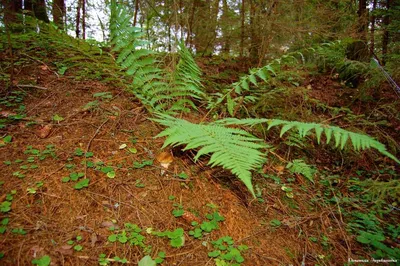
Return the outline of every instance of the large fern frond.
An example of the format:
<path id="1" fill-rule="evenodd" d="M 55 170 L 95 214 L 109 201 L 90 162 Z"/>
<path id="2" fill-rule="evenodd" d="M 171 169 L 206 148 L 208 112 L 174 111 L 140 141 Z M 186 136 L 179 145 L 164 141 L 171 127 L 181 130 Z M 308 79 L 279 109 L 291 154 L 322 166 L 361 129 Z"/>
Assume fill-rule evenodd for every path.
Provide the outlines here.
<path id="1" fill-rule="evenodd" d="M 280 133 L 280 138 L 289 130 L 296 128 L 300 137 L 305 137 L 311 130 L 315 131 L 317 142 L 320 143 L 323 132 L 326 138 L 326 143 L 330 142 L 333 137 L 336 147 L 344 148 L 349 140 L 351 141 L 353 147 L 356 151 L 373 148 L 389 158 L 400 164 L 400 161 L 393 155 L 387 151 L 385 145 L 367 135 L 351 132 L 335 126 L 331 126 L 322 124 L 293 121 L 289 121 L 277 119 L 244 119 L 240 120 L 235 118 L 230 118 L 222 120 L 216 122 L 225 125 L 243 125 L 252 126 L 257 124 L 266 123 L 268 124 L 268 129 L 278 126 L 282 126 Z"/>
<path id="2" fill-rule="evenodd" d="M 265 159 L 265 155 L 259 150 L 268 147 L 262 141 L 243 130 L 231 128 L 227 128 L 216 124 L 194 124 L 184 120 L 171 117 L 171 116 L 159 114 L 157 119 L 153 120 L 167 127 L 164 131 L 157 135 L 157 137 L 167 137 L 164 143 L 163 147 L 170 145 L 186 145 L 184 150 L 200 148 L 194 159 L 196 160 L 201 156 L 207 154 L 212 154 L 208 163 L 212 166 L 221 166 L 228 169 L 242 181 L 254 196 L 254 192 L 251 180 L 252 176 L 250 171 L 262 165 Z"/>
<path id="3" fill-rule="evenodd" d="M 119 53 L 118 57 L 116 61 L 125 70 L 127 74 L 134 77 L 134 81 L 132 85 L 132 92 L 147 106 L 150 111 L 161 111 L 171 113 L 179 111 L 187 112 L 197 108 L 191 99 L 201 99 L 204 94 L 202 90 L 200 79 L 201 72 L 190 53 L 182 42 L 179 46 L 179 52 L 180 60 L 174 72 L 170 73 L 158 67 L 157 53 L 145 48 L 147 42 L 141 37 L 143 36 L 142 29 L 132 26 L 130 23 L 132 15 L 125 5 L 117 4 L 116 1 L 111 1 L 111 21 L 110 25 L 111 33 L 111 42 L 114 51 Z"/>

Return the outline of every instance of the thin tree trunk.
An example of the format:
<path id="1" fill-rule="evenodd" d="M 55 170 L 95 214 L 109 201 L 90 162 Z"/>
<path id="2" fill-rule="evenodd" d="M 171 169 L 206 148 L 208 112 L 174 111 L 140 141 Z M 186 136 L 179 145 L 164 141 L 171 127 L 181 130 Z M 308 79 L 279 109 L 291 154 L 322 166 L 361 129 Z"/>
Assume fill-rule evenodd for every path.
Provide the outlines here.
<path id="1" fill-rule="evenodd" d="M 258 51 L 257 46 L 259 45 L 258 41 L 258 37 L 256 31 L 257 31 L 256 27 L 258 27 L 256 20 L 257 13 L 256 12 L 257 8 L 256 5 L 255 0 L 250 0 L 250 48 L 250 54 L 251 60 L 255 62 L 258 56 Z"/>
<path id="2" fill-rule="evenodd" d="M 81 4 L 81 0 L 78 0 L 77 12 L 76 17 L 76 27 L 75 31 L 76 35 L 76 38 L 79 38 L 80 34 L 80 18 Z"/>
<path id="3" fill-rule="evenodd" d="M 221 20 L 221 27 L 223 44 L 222 47 L 222 53 L 228 55 L 229 55 L 230 49 L 230 41 L 231 35 L 230 37 L 231 31 L 231 29 L 229 23 L 229 9 L 228 5 L 227 0 L 223 0 L 223 8 Z"/>
<path id="4" fill-rule="evenodd" d="M 377 0 L 375 0 L 373 1 L 372 12 L 371 19 L 370 40 L 370 56 L 372 57 L 374 55 L 375 43 L 375 26 L 376 18 L 374 14 L 372 13 L 375 11 L 377 4 Z"/>
<path id="5" fill-rule="evenodd" d="M 135 6 L 134 17 L 133 26 L 136 26 L 138 13 L 139 9 L 139 0 L 135 0 Z"/>
<path id="6" fill-rule="evenodd" d="M 196 3 L 196 0 L 192 0 L 192 5 L 189 17 L 188 23 L 188 27 L 186 41 L 186 46 L 191 47 L 192 47 L 193 43 L 192 42 L 192 37 L 193 27 L 194 17 L 196 6 L 195 1 Z"/>
<path id="7" fill-rule="evenodd" d="M 391 5 L 392 0 L 386 0 L 386 13 L 383 18 L 383 27 L 382 46 L 382 64 L 385 65 L 388 51 L 389 39 L 390 38 L 389 34 L 388 27 L 390 23 L 390 18 L 389 13 L 388 15 Z"/>
<path id="8" fill-rule="evenodd" d="M 245 18 L 245 0 L 242 0 L 241 11 L 241 28 L 240 45 L 240 57 L 243 57 L 244 53 L 244 36 Z"/>
<path id="9" fill-rule="evenodd" d="M 86 40 L 86 0 L 82 0 L 82 39 Z"/>

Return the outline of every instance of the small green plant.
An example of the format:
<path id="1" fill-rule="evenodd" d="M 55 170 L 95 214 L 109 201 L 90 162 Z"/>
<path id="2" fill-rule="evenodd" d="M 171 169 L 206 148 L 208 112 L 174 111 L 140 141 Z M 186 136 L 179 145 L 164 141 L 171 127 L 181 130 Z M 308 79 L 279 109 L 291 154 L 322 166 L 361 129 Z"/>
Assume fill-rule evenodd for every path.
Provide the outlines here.
<path id="1" fill-rule="evenodd" d="M 81 179 L 83 180 L 77 182 L 74 187 L 75 189 L 79 190 L 81 189 L 89 186 L 90 179 L 86 178 L 85 179 Z"/>
<path id="2" fill-rule="evenodd" d="M 10 135 L 8 135 L 6 136 L 1 139 L 0 140 L 0 147 L 6 146 L 6 144 L 8 144 L 12 142 L 12 136 Z"/>
<path id="3" fill-rule="evenodd" d="M 84 248 L 80 245 L 75 245 L 74 248 L 75 251 L 82 251 L 83 249 Z"/>
<path id="4" fill-rule="evenodd" d="M 160 237 L 168 237 L 170 240 L 170 245 L 173 247 L 178 248 L 183 246 L 185 241 L 184 235 L 184 231 L 182 228 L 178 228 L 173 231 L 166 231 L 152 232 L 153 235 Z"/>
<path id="5" fill-rule="evenodd" d="M 147 255 L 145 256 L 139 261 L 138 266 L 156 266 L 157 262 L 150 257 L 152 256 Z"/>
<path id="6" fill-rule="evenodd" d="M 57 114 L 55 114 L 52 118 L 52 120 L 59 123 L 60 122 L 64 120 L 65 119 L 61 116 Z"/>
<path id="7" fill-rule="evenodd" d="M 280 220 L 276 219 L 272 219 L 269 223 L 272 227 L 276 228 L 281 226 L 282 224 L 282 222 Z"/>
<path id="8" fill-rule="evenodd" d="M 141 168 L 146 167 L 144 166 L 149 166 L 153 165 L 153 160 L 144 160 L 141 162 L 136 162 L 136 160 L 133 164 L 133 167 L 138 169 Z"/>
<path id="9" fill-rule="evenodd" d="M 112 99 L 113 96 L 111 92 L 100 92 L 98 93 L 94 93 L 93 96 L 95 98 L 99 98 L 103 100 Z"/>
<path id="10" fill-rule="evenodd" d="M 51 261 L 51 258 L 47 255 L 44 256 L 39 259 L 36 259 L 32 260 L 32 264 L 40 266 L 46 266 L 50 265 Z"/>
<path id="11" fill-rule="evenodd" d="M 142 229 L 138 226 L 136 224 L 126 223 L 125 225 L 125 229 L 118 232 L 114 234 L 112 234 L 108 237 L 108 241 L 113 242 L 118 242 L 122 244 L 129 243 L 129 244 L 141 247 L 146 250 L 150 247 L 147 247 L 144 242 L 146 238 L 140 233 L 142 233 Z"/>
<path id="12" fill-rule="evenodd" d="M 22 228 L 15 228 L 11 230 L 12 233 L 21 235 L 25 235 L 28 233 Z"/>
<path id="13" fill-rule="evenodd" d="M 245 245 L 242 245 L 235 247 L 233 239 L 229 236 L 224 236 L 226 237 L 222 237 L 215 241 L 210 242 L 213 246 L 214 250 L 208 253 L 208 256 L 218 261 L 219 265 L 239 265 L 245 261 L 241 253 L 241 252 L 245 251 L 249 248 Z M 225 264 L 228 262 L 229 264 Z"/>
<path id="14" fill-rule="evenodd" d="M 185 180 L 189 178 L 189 177 L 185 172 L 181 172 L 181 173 L 177 175 L 178 178 L 183 179 Z"/>
<path id="15" fill-rule="evenodd" d="M 83 156 L 84 155 L 84 151 L 80 148 L 76 148 L 74 154 L 77 156 Z"/>
<path id="16" fill-rule="evenodd" d="M 11 193 L 7 193 L 6 196 L 5 201 L 3 201 L 0 205 L 0 212 L 6 213 L 10 211 L 11 209 L 11 208 L 13 197 L 16 193 L 15 189 L 9 192 Z"/>
<path id="17" fill-rule="evenodd" d="M 314 176 L 317 171 L 314 168 L 307 164 L 302 160 L 298 160 L 300 159 L 296 160 L 292 160 L 294 161 L 288 163 L 286 167 L 290 172 L 294 173 L 301 174 L 314 184 Z"/>
<path id="18" fill-rule="evenodd" d="M 3 218 L 0 223 L 0 234 L 4 234 L 6 232 L 7 226 L 9 222 L 9 218 L 7 217 L 8 218 Z"/>
<path id="19" fill-rule="evenodd" d="M 375 250 L 375 252 L 371 255 L 376 259 L 388 258 L 395 259 L 400 257 L 400 249 L 388 247 L 386 243 L 384 243 L 389 232 L 391 233 L 390 238 L 397 239 L 400 235 L 400 226 L 388 226 L 386 230 L 381 224 L 381 223 L 376 217 L 373 212 L 367 214 L 359 212 L 354 212 L 352 215 L 354 218 L 352 222 L 348 223 L 348 228 L 353 232 L 357 233 L 357 241 Z"/>
<path id="20" fill-rule="evenodd" d="M 192 227 L 193 225 L 194 229 L 189 231 L 189 235 L 190 235 L 197 239 L 202 238 L 205 233 L 209 233 L 215 230 L 219 229 L 219 223 L 225 220 L 226 219 L 217 212 L 215 212 L 211 214 L 207 214 L 206 217 L 209 221 L 203 221 L 200 225 L 198 222 L 194 221 L 192 223 Z"/>
<path id="21" fill-rule="evenodd" d="M 161 264 L 164 260 L 166 257 L 166 253 L 162 251 L 161 252 L 160 251 L 155 259 L 155 261 L 157 264 Z"/>
<path id="22" fill-rule="evenodd" d="M 181 217 L 184 213 L 184 209 L 182 205 L 177 203 L 174 203 L 174 207 L 177 208 L 172 211 L 173 216 L 177 218 L 177 217 Z"/>
<path id="23" fill-rule="evenodd" d="M 144 182 L 143 184 L 142 181 L 139 179 L 135 181 L 135 187 L 142 188 L 146 187 L 145 186 Z"/>
<path id="24" fill-rule="evenodd" d="M 86 111 L 90 111 L 98 108 L 99 104 L 100 103 L 96 100 L 97 101 L 93 101 L 89 102 L 82 107 L 83 110 Z"/>
<path id="25" fill-rule="evenodd" d="M 115 178 L 116 174 L 116 172 L 115 172 L 113 167 L 111 166 L 105 166 L 101 167 L 100 171 L 106 174 L 107 177 L 111 179 Z"/>

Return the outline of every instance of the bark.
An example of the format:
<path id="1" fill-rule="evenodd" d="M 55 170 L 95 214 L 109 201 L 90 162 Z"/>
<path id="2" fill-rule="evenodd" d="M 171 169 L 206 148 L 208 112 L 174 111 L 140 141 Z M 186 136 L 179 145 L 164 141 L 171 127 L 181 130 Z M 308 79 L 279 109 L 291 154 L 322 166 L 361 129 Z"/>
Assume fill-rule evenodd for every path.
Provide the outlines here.
<path id="1" fill-rule="evenodd" d="M 22 7 L 22 0 L 2 0 L 1 2 L 4 8 L 4 20 L 5 24 L 15 23 L 19 22 L 18 18 L 17 13 L 21 13 Z"/>
<path id="2" fill-rule="evenodd" d="M 371 22 L 370 20 L 371 25 L 370 34 L 370 56 L 372 56 L 374 55 L 375 45 L 375 26 L 376 18 L 374 14 L 372 12 L 371 18 Z M 377 0 L 373 0 L 372 11 L 373 12 L 376 8 L 377 4 Z"/>
<path id="3" fill-rule="evenodd" d="M 367 39 L 367 35 L 368 25 L 369 22 L 368 19 L 367 0 L 359 0 L 358 14 L 359 18 L 358 24 L 358 34 L 360 39 L 364 41 L 368 40 Z"/>
<path id="4" fill-rule="evenodd" d="M 64 21 L 66 14 L 65 0 L 53 0 L 52 13 L 53 17 L 53 21 L 59 28 L 64 29 Z"/>
<path id="5" fill-rule="evenodd" d="M 48 23 L 50 22 L 48 17 L 46 9 L 46 5 L 45 0 L 25 0 L 24 3 L 24 10 L 29 12 L 27 13 L 30 14 L 38 19 Z"/>
<path id="6" fill-rule="evenodd" d="M 385 65 L 388 52 L 389 38 L 390 38 L 388 29 L 390 22 L 390 18 L 389 14 L 388 14 L 391 7 L 392 1 L 393 0 L 386 0 L 385 5 L 387 14 L 384 15 L 383 20 L 383 27 L 382 46 L 382 64 Z"/>
<path id="7" fill-rule="evenodd" d="M 86 0 L 81 0 L 82 6 L 82 39 L 86 39 Z"/>
<path id="8" fill-rule="evenodd" d="M 259 26 L 257 22 L 256 24 L 257 18 L 257 14 L 256 9 L 257 11 L 257 5 L 255 0 L 250 0 L 250 55 L 251 59 L 255 62 L 258 57 L 258 48 L 259 42 L 258 37 L 257 30 Z"/>
<path id="9" fill-rule="evenodd" d="M 222 53 L 228 55 L 229 55 L 230 51 L 230 40 L 231 38 L 230 34 L 229 7 L 227 1 L 228 0 L 223 0 L 223 11 L 221 19 L 222 43 Z"/>
<path id="10" fill-rule="evenodd" d="M 75 31 L 76 35 L 76 38 L 79 38 L 80 34 L 80 20 L 81 4 L 81 0 L 78 0 L 77 12 L 76 17 L 76 27 Z"/>
<path id="11" fill-rule="evenodd" d="M 192 3 L 191 9 L 188 22 L 188 27 L 186 40 L 186 44 L 188 47 L 192 47 L 193 43 L 192 37 L 193 29 L 193 25 L 195 13 L 196 7 L 196 0 L 193 0 Z"/>
<path id="12" fill-rule="evenodd" d="M 242 0 L 241 9 L 240 14 L 241 12 L 241 26 L 240 43 L 240 57 L 243 57 L 244 53 L 244 36 L 245 28 L 244 30 L 245 24 L 245 0 Z"/>
<path id="13" fill-rule="evenodd" d="M 138 13 L 139 11 L 139 0 L 135 0 L 135 6 L 134 17 L 133 26 L 136 26 Z"/>

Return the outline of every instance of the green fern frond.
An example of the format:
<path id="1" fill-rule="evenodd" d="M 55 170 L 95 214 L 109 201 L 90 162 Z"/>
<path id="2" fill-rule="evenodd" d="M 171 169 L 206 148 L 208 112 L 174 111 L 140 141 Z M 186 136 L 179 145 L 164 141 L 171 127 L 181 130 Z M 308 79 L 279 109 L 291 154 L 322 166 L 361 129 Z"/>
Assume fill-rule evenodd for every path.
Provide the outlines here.
<path id="1" fill-rule="evenodd" d="M 222 120 L 216 122 L 223 125 L 241 125 L 252 126 L 257 124 L 266 123 L 268 124 L 268 129 L 278 126 L 282 126 L 280 133 L 281 138 L 289 129 L 297 129 L 298 133 L 301 137 L 305 137 L 310 131 L 314 130 L 316 135 L 318 144 L 320 143 L 322 133 L 325 133 L 327 145 L 333 137 L 336 147 L 344 148 L 350 138 L 354 150 L 358 151 L 366 149 L 373 148 L 389 158 L 400 164 L 400 161 L 393 155 L 387 151 L 385 145 L 367 135 L 351 132 L 335 126 L 331 126 L 322 124 L 280 120 L 278 119 L 245 119 L 241 120 L 234 118 L 230 118 Z"/>
<path id="2" fill-rule="evenodd" d="M 297 159 L 298 160 L 293 160 L 293 161 L 288 163 L 286 167 L 289 171 L 293 173 L 297 173 L 302 175 L 307 178 L 307 179 L 313 183 L 315 183 L 314 182 L 313 178 L 316 172 L 316 170 L 312 167 L 303 161 L 303 160 Z"/>
<path id="3" fill-rule="evenodd" d="M 244 130 L 229 128 L 214 124 L 194 124 L 184 120 L 179 119 L 166 115 L 158 114 L 158 118 L 153 120 L 167 127 L 167 128 L 155 137 L 167 137 L 164 143 L 163 147 L 170 145 L 174 146 L 179 145 L 186 145 L 184 150 L 200 148 L 194 159 L 196 160 L 201 156 L 207 154 L 212 154 L 208 163 L 212 166 L 221 166 L 228 169 L 242 181 L 254 196 L 255 196 L 251 180 L 251 170 L 261 166 L 265 159 L 265 155 L 258 150 L 268 147 L 261 140 L 253 136 Z"/>
<path id="4" fill-rule="evenodd" d="M 187 112 L 191 109 L 196 109 L 192 99 L 201 99 L 204 95 L 200 79 L 201 72 L 189 51 L 182 42 L 179 46 L 179 53 L 180 59 L 175 71 L 171 74 L 157 67 L 156 53 L 145 48 L 147 43 L 143 38 L 143 33 L 141 29 L 130 25 L 132 15 L 126 6 L 116 3 L 116 1 L 111 1 L 111 42 L 114 51 L 119 53 L 116 63 L 126 70 L 126 74 L 134 77 L 134 81 L 132 85 L 132 92 L 152 111 L 157 110 L 172 113 L 179 111 Z"/>

